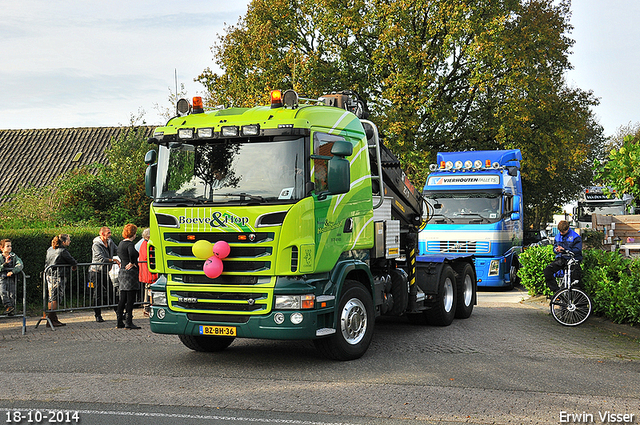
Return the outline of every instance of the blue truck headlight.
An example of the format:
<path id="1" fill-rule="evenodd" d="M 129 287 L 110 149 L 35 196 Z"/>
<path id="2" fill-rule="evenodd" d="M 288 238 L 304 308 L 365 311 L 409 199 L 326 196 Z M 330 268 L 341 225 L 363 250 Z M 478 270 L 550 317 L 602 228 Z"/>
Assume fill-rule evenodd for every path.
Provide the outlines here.
<path id="1" fill-rule="evenodd" d="M 497 276 L 499 275 L 500 261 L 501 260 L 491 260 L 489 268 L 488 276 Z"/>
<path id="2" fill-rule="evenodd" d="M 168 305 L 166 292 L 154 291 L 152 291 L 150 296 L 151 300 L 151 305 L 156 306 L 166 306 Z"/>
<path id="3" fill-rule="evenodd" d="M 315 304 L 315 295 L 311 294 L 304 295 L 276 295 L 275 300 L 275 310 L 289 310 L 310 309 L 314 308 Z"/>

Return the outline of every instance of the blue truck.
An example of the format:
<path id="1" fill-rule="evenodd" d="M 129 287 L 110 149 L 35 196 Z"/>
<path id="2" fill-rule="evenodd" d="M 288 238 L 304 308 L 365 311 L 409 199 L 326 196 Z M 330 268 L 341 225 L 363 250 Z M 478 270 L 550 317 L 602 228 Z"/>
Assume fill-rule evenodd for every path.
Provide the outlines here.
<path id="1" fill-rule="evenodd" d="M 424 198 L 433 209 L 427 226 L 419 235 L 419 255 L 445 254 L 453 256 L 474 254 L 478 287 L 500 287 L 511 288 L 517 280 L 518 256 L 522 252 L 523 229 L 523 201 L 520 162 L 522 158 L 520 149 L 510 150 L 453 152 L 441 152 L 437 154 L 437 164 L 432 164 L 423 193 Z"/>

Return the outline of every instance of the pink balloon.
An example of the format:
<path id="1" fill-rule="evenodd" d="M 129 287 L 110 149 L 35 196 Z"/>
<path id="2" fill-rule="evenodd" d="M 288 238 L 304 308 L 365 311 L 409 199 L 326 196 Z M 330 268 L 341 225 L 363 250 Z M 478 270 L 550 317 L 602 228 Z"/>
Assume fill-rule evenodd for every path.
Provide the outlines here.
<path id="1" fill-rule="evenodd" d="M 219 277 L 223 270 L 223 265 L 222 260 L 213 255 L 207 259 L 204 264 L 203 270 L 206 276 L 213 279 Z"/>
<path id="2" fill-rule="evenodd" d="M 230 252 L 230 248 L 229 244 L 225 241 L 217 241 L 213 246 L 212 250 L 215 256 L 216 256 L 220 259 L 224 259 L 228 256 Z"/>

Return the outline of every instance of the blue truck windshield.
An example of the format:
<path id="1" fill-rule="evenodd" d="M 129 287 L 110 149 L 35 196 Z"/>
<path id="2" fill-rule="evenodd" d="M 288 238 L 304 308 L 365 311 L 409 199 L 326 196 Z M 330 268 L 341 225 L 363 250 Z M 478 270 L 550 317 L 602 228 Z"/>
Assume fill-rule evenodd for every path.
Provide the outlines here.
<path id="1" fill-rule="evenodd" d="M 431 193 L 425 192 L 425 196 L 430 205 L 434 208 L 433 215 L 429 222 L 439 224 L 451 224 L 494 223 L 498 221 L 502 218 L 502 198 L 499 194 L 479 193 L 457 193 L 453 192 L 445 193 Z"/>
<path id="2" fill-rule="evenodd" d="M 157 185 L 160 189 L 155 202 L 191 202 L 195 204 L 209 202 L 219 203 L 236 202 L 292 202 L 304 198 L 305 172 L 304 137 L 285 140 L 260 142 L 243 140 L 243 142 L 222 142 L 205 144 L 183 144 L 169 148 L 164 146 L 159 148 Z"/>

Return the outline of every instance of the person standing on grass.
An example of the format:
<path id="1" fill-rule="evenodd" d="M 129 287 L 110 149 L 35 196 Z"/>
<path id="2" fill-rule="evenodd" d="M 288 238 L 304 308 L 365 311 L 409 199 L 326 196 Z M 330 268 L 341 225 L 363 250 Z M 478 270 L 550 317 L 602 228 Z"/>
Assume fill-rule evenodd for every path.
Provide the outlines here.
<path id="1" fill-rule="evenodd" d="M 12 242 L 8 239 L 4 239 L 0 241 L 0 249 L 2 252 L 2 264 L 0 264 L 0 294 L 2 301 L 3 309 L 1 314 L 5 314 L 11 316 L 15 315 L 15 302 L 16 292 L 17 274 L 21 272 L 23 268 L 23 262 L 16 254 L 12 252 Z"/>
<path id="2" fill-rule="evenodd" d="M 138 254 L 133 241 L 135 238 L 138 227 L 133 224 L 127 224 L 124 228 L 122 234 L 123 239 L 117 247 L 117 254 L 121 261 L 121 265 L 118 277 L 120 297 L 118 305 L 117 316 L 117 328 L 140 329 L 140 327 L 133 324 L 132 320 L 133 308 L 137 292 L 140 288 L 138 265 Z M 124 319 L 125 309 L 126 307 L 126 324 Z"/>

